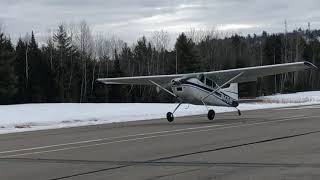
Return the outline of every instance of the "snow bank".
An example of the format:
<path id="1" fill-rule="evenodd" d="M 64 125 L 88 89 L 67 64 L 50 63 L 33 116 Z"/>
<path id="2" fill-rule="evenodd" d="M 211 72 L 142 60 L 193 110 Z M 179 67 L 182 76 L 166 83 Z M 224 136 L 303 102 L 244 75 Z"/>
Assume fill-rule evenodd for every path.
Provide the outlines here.
<path id="1" fill-rule="evenodd" d="M 176 106 L 176 104 L 131 104 L 128 103 L 124 104 L 32 104 L 16 105 L 0 106 L 0 134 L 16 132 L 40 130 L 43 129 L 51 129 L 69 127 L 110 123 L 141 120 L 147 120 L 161 118 L 165 118 L 166 113 L 173 110 Z M 291 94 L 270 96 L 260 97 L 263 101 L 259 103 L 248 103 L 240 104 L 239 108 L 243 111 L 248 110 L 282 107 L 320 103 L 320 91 L 318 92 L 307 92 Z M 175 115 L 176 117 L 194 115 L 205 114 L 207 113 L 205 107 L 192 105 L 182 105 Z M 219 107 L 211 107 L 218 113 L 235 111 L 235 108 Z"/>
<path id="2" fill-rule="evenodd" d="M 302 92 L 290 94 L 276 94 L 278 95 L 260 97 L 257 99 L 260 99 L 268 103 L 313 103 L 320 102 L 320 91 L 312 91 L 308 92 Z"/>

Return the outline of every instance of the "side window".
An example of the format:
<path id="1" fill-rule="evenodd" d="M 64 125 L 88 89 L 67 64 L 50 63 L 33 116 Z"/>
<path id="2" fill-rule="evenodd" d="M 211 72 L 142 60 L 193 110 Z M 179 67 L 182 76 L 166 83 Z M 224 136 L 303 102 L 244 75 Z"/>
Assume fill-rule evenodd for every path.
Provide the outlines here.
<path id="1" fill-rule="evenodd" d="M 205 79 L 203 74 L 202 74 L 199 76 L 199 80 L 203 83 L 204 83 L 204 79 Z"/>
<path id="2" fill-rule="evenodd" d="M 206 85 L 210 87 L 212 87 L 213 81 L 207 78 L 206 79 Z"/>
<path id="3" fill-rule="evenodd" d="M 216 83 L 213 82 L 213 86 L 211 87 L 215 88 L 217 86 Z"/>

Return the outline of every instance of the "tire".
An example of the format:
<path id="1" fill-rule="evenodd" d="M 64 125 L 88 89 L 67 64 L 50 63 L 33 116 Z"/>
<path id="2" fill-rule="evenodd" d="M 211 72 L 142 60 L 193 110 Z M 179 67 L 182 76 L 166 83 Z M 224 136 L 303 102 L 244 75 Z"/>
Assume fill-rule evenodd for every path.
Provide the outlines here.
<path id="1" fill-rule="evenodd" d="M 209 120 L 213 120 L 215 117 L 215 111 L 213 110 L 209 110 L 208 113 L 208 118 Z"/>
<path id="2" fill-rule="evenodd" d="M 168 112 L 166 116 L 167 116 L 167 120 L 170 122 L 173 122 L 174 120 L 174 118 L 173 113 L 169 112 Z"/>

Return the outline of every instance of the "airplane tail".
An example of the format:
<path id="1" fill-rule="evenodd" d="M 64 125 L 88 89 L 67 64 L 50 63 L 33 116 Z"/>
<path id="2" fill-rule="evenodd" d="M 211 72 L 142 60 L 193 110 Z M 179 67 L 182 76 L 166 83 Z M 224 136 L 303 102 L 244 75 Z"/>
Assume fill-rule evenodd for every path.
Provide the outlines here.
<path id="1" fill-rule="evenodd" d="M 237 100 L 239 99 L 238 92 L 238 83 L 231 83 L 229 87 L 227 88 L 223 88 L 222 90 L 224 93 Z"/>

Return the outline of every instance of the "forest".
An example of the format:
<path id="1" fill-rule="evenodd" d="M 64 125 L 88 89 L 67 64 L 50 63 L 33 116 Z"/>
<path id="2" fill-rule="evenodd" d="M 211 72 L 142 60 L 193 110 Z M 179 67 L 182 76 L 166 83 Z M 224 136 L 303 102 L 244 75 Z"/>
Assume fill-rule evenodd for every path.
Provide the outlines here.
<path id="1" fill-rule="evenodd" d="M 236 68 L 302 61 L 308 61 L 320 67 L 320 30 L 302 29 L 300 28 L 291 32 L 269 33 L 264 31 L 259 34 L 242 35 L 235 33 L 224 34 L 214 30 L 207 31 L 191 29 L 187 32 L 181 32 L 176 39 L 170 39 L 169 33 L 165 31 L 156 31 L 149 37 L 142 36 L 135 43 L 130 45 L 114 35 L 110 37 L 93 33 L 87 22 L 83 21 L 74 26 L 63 24 L 58 25 L 55 31 L 48 35 L 46 42 L 39 42 L 33 31 L 21 38 L 16 42 L 12 42 L 10 35 L 0 28 L 0 104 L 41 103 L 84 103 L 127 102 L 174 102 L 173 98 L 162 92 L 158 93 L 154 87 L 147 86 L 105 85 L 95 81 L 99 78 L 155 75 L 212 71 Z M 281 93 L 287 93 L 300 91 L 319 90 L 320 86 L 320 74 L 316 71 L 304 71 L 261 78 L 256 82 L 240 84 L 240 96 L 244 98 Z"/>

